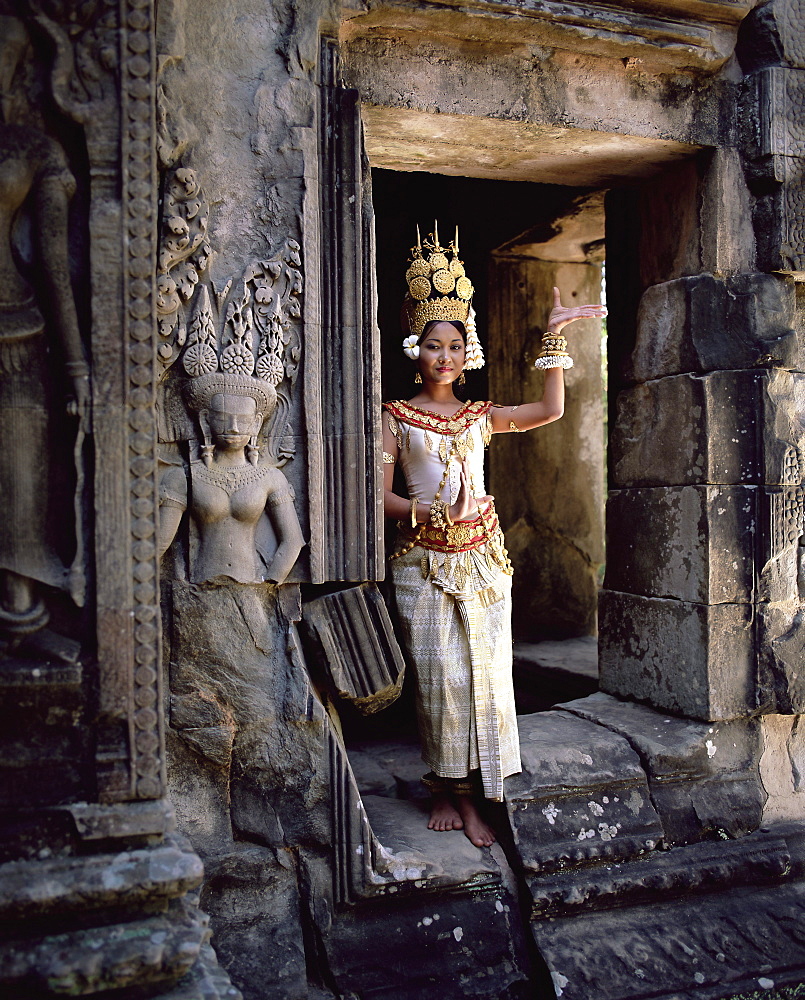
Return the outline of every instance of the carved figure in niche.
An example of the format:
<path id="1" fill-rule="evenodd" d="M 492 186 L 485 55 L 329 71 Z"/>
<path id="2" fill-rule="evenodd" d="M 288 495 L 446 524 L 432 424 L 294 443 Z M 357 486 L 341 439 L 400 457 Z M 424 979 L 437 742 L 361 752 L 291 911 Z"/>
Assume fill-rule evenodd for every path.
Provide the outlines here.
<path id="1" fill-rule="evenodd" d="M 311 778 L 320 750 L 321 733 L 299 725 L 306 716 L 309 698 L 306 678 L 292 660 L 288 636 L 300 614 L 298 586 L 286 585 L 304 543 L 291 486 L 281 468 L 294 453 L 287 437 L 292 388 L 299 364 L 299 299 L 302 289 L 298 243 L 289 239 L 275 256 L 249 264 L 241 276 L 216 289 L 207 273 L 206 203 L 195 174 L 184 166 L 167 178 L 160 275 L 166 298 L 160 312 L 160 360 L 164 367 L 159 416 L 162 460 L 167 466 L 160 483 L 160 550 L 163 555 L 174 540 L 174 562 L 164 561 L 170 612 L 165 633 L 171 692 L 168 773 L 179 820 L 216 833 L 197 845 L 201 851 L 230 851 L 232 832 L 280 846 L 290 823 L 309 818 L 323 799 L 320 777 Z M 190 796 L 181 778 L 183 754 L 188 747 L 207 765 L 195 771 Z M 200 787 L 226 805 L 196 824 Z"/>
<path id="2" fill-rule="evenodd" d="M 302 287 L 298 244 L 289 239 L 276 257 L 250 265 L 238 286 L 228 281 L 221 295 L 211 294 L 207 284 L 199 283 L 210 255 L 206 237 L 207 205 L 193 170 L 180 166 L 168 179 L 159 278 L 178 290 L 173 302 L 166 301 L 161 312 L 159 357 L 167 373 L 180 354 L 186 382 L 171 372 L 162 389 L 162 440 L 189 441 L 189 463 L 173 464 L 161 478 L 160 545 L 163 554 L 176 536 L 184 511 L 189 509 L 188 577 L 192 583 L 232 580 L 243 584 L 285 581 L 304 544 L 290 485 L 279 467 L 293 454 L 281 445 L 290 403 L 289 391 L 298 370 L 299 338 L 292 321 L 300 316 L 298 297 Z M 198 421 L 195 435 L 175 412 L 179 395 Z M 268 422 L 275 432 L 261 448 L 261 432 Z"/>
<path id="3" fill-rule="evenodd" d="M 289 574 L 304 544 L 288 481 L 278 468 L 259 464 L 258 438 L 264 421 L 273 414 L 278 398 L 272 383 L 239 374 L 213 373 L 192 379 L 187 390 L 188 403 L 198 418 L 202 436 L 201 458 L 190 461 L 190 482 L 182 468 L 172 467 L 163 475 L 160 491 L 160 549 L 163 554 L 174 539 L 184 512 L 189 506 L 197 537 L 190 551 L 190 580 L 196 584 L 231 579 L 242 583 L 283 582 Z M 267 568 L 261 568 L 258 526 L 267 511 L 278 543 Z"/>
<path id="4" fill-rule="evenodd" d="M 504 778 L 521 770 L 512 676 L 511 605 L 511 569 L 491 496 L 486 496 L 483 483 L 483 452 L 494 433 L 527 431 L 562 417 L 564 402 L 563 370 L 572 366 L 561 330 L 574 320 L 606 316 L 605 308 L 596 304 L 564 309 L 557 289 L 537 367 L 546 370 L 543 399 L 517 406 L 499 406 L 487 401 L 461 403 L 453 393 L 454 382 L 463 383 L 465 369 L 481 368 L 484 361 L 470 306 L 473 287 L 458 256 L 458 237 L 443 248 L 436 232 L 422 245 L 418 238 L 406 275 L 408 290 L 402 313 L 408 328 L 402 349 L 417 364 L 415 380 L 422 388 L 411 400 L 387 402 L 383 427 L 384 501 L 386 515 L 399 518 L 400 537 L 391 559 L 395 598 L 416 679 L 417 707 L 423 758 L 432 771 L 423 779 L 433 795 L 429 828 L 441 831 L 462 829 L 475 846 L 488 846 L 496 839 L 474 802 L 481 790 L 487 799 L 502 801 Z M 409 500 L 393 493 L 393 469 L 398 461 L 405 475 Z"/>
<path id="5" fill-rule="evenodd" d="M 85 586 L 80 517 L 81 449 L 90 397 L 89 370 L 81 339 L 68 267 L 68 203 L 76 187 L 63 150 L 54 140 L 30 125 L 11 86 L 30 40 L 22 19 L 0 14 L 0 86 L 2 113 L 0 124 L 0 492 L 6 509 L 0 527 L 0 635 L 8 648 L 36 654 L 39 641 L 34 636 L 50 619 L 40 588 L 42 584 L 68 591 L 78 605 L 83 604 Z M 64 404 L 53 376 L 61 372 L 67 376 L 67 413 L 78 420 L 74 443 L 76 469 L 64 471 L 52 443 L 54 418 Z M 16 232 L 23 221 L 30 221 L 31 240 L 29 269 L 17 263 Z M 48 501 L 56 496 L 60 501 L 61 538 L 49 516 Z M 65 509 L 75 506 L 76 514 L 71 538 L 64 538 Z M 65 567 L 65 553 L 72 551 L 72 567 Z"/>

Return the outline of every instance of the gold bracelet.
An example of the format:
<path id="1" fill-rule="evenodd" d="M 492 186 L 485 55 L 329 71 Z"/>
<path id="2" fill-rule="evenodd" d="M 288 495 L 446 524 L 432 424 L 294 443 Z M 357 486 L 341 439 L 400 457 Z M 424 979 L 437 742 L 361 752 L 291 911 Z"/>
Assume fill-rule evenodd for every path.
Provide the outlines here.
<path id="1" fill-rule="evenodd" d="M 573 360 L 566 351 L 567 341 L 563 335 L 548 332 L 542 338 L 542 349 L 534 365 L 538 369 L 560 368 L 567 369 L 573 367 Z"/>
<path id="2" fill-rule="evenodd" d="M 440 499 L 436 498 L 431 502 L 430 509 L 430 520 L 434 527 L 441 530 L 446 530 L 447 527 L 444 516 L 444 504 Z"/>
<path id="3" fill-rule="evenodd" d="M 519 433 L 523 431 L 518 427 L 513 420 L 509 420 L 509 429 L 510 431 Z"/>
<path id="4" fill-rule="evenodd" d="M 454 523 L 450 516 L 449 509 L 450 504 L 444 503 L 443 506 L 443 511 L 442 511 L 445 522 L 446 528 L 453 528 Z"/>
<path id="5" fill-rule="evenodd" d="M 410 522 L 412 528 L 417 528 L 417 523 L 416 512 L 418 503 L 418 499 L 414 498 L 410 500 Z"/>

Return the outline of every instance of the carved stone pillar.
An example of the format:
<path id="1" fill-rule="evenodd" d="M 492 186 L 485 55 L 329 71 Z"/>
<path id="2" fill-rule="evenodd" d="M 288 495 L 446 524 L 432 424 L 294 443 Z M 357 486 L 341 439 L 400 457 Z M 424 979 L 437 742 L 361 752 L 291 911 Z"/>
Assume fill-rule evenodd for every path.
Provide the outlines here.
<path id="1" fill-rule="evenodd" d="M 321 42 L 320 63 L 319 153 L 321 199 L 318 236 L 320 254 L 321 310 L 318 326 L 308 320 L 307 335 L 311 344 L 305 402 L 310 423 L 308 436 L 311 507 L 311 577 L 313 582 L 381 580 L 384 576 L 382 493 L 380 474 L 380 405 L 379 340 L 376 329 L 373 257 L 374 230 L 369 193 L 369 173 L 363 149 L 357 91 L 345 89 L 340 83 L 337 43 L 327 37 Z"/>

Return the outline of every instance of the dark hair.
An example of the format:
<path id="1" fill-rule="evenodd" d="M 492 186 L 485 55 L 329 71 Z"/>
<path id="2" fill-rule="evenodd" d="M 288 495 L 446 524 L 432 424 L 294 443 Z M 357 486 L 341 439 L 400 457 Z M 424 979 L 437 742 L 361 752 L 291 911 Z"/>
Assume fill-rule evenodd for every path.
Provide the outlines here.
<path id="1" fill-rule="evenodd" d="M 466 347 L 467 339 L 466 329 L 464 323 L 457 321 L 435 320 L 431 320 L 426 323 L 420 336 L 417 342 L 418 344 L 422 343 L 431 327 L 438 323 L 447 322 L 457 330 L 461 335 Z"/>

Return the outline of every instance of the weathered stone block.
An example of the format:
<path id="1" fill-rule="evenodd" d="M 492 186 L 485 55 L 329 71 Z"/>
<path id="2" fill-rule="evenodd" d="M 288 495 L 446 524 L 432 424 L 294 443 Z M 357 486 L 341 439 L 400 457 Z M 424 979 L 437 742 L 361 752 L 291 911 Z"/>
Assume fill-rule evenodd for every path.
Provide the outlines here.
<path id="1" fill-rule="evenodd" d="M 157 983 L 166 989 L 187 973 L 197 959 L 201 946 L 207 935 L 206 922 L 198 910 L 176 899 L 168 912 L 146 918 L 74 930 L 0 944 L 0 986 L 6 996 L 43 995 L 80 996 L 133 987 L 156 989 Z"/>
<path id="2" fill-rule="evenodd" d="M 640 382 L 680 373 L 751 368 L 772 358 L 777 366 L 802 369 L 805 359 L 796 331 L 796 289 L 793 279 L 769 274 L 744 274 L 725 279 L 703 274 L 657 284 L 647 289 L 640 300 L 636 345 L 625 374 L 628 379 Z"/>
<path id="3" fill-rule="evenodd" d="M 277 851 L 240 843 L 231 853 L 207 863 L 207 877 L 201 896 L 202 907 L 210 916 L 214 945 L 220 961 L 236 984 L 253 1000 L 283 1000 L 306 997 L 306 973 L 304 948 L 300 928 L 300 905 L 294 861 L 289 851 Z"/>
<path id="4" fill-rule="evenodd" d="M 524 940 L 516 897 L 500 886 L 494 890 L 398 898 L 338 913 L 325 939 L 329 967 L 339 995 L 359 996 L 368 1000 L 426 1000 L 435 996 L 509 1000 L 533 994 L 527 980 Z"/>
<path id="5" fill-rule="evenodd" d="M 195 887 L 201 882 L 203 871 L 201 861 L 186 842 L 112 854 L 11 862 L 0 866 L 0 921 L 11 921 L 46 916 L 51 918 L 77 912 L 124 906 L 134 909 L 145 904 L 158 905 Z"/>
<path id="6" fill-rule="evenodd" d="M 766 825 L 788 821 L 800 825 L 805 807 L 805 726 L 800 716 L 786 716 L 766 714 L 760 720 L 760 731 L 763 747 L 763 751 L 759 764 L 759 771 L 767 797 L 763 812 L 763 820 Z"/>
<path id="7" fill-rule="evenodd" d="M 759 604 L 757 608 L 759 703 L 770 712 L 801 713 L 805 711 L 805 612 L 800 601 L 796 602 Z"/>
<path id="8" fill-rule="evenodd" d="M 709 484 L 782 485 L 801 482 L 805 471 L 805 429 L 800 416 L 805 410 L 805 375 L 775 369 L 759 371 L 720 371 L 705 375 L 679 375 L 644 383 L 619 394 L 617 407 L 618 413 L 611 440 L 611 485 L 616 488 L 643 486 Z"/>
<path id="9" fill-rule="evenodd" d="M 707 721 L 728 719 L 749 714 L 756 707 L 752 604 L 706 605 L 681 601 L 638 596 L 605 590 L 599 598 L 600 629 L 599 660 L 601 689 L 611 694 L 644 701 L 657 708 Z"/>
<path id="10" fill-rule="evenodd" d="M 173 831 L 176 825 L 174 813 L 171 804 L 165 800 L 112 804 L 76 803 L 67 807 L 79 838 L 86 841 L 114 839 L 118 840 L 135 839 L 160 835 Z"/>
<path id="11" fill-rule="evenodd" d="M 764 990 L 802 982 L 805 971 L 805 950 L 798 928 L 805 917 L 805 884 L 801 882 L 783 886 L 739 888 L 659 903 L 656 899 L 641 906 L 588 913 L 574 913 L 570 918 L 534 921 L 532 927 L 537 947 L 550 968 L 557 995 L 564 1000 L 639 1000 L 650 997 L 671 1000 L 693 997 L 718 998 L 761 995 Z"/>
<path id="12" fill-rule="evenodd" d="M 169 754 L 168 785 L 180 830 L 191 840 L 193 847 L 205 857 L 227 850 L 232 840 L 232 825 L 230 815 L 230 792 L 228 771 L 212 766 L 191 749 L 173 728 L 166 728 L 166 746 Z"/>
<path id="13" fill-rule="evenodd" d="M 623 702 L 600 692 L 585 698 L 563 704 L 561 708 L 607 728 L 627 739 L 639 755 L 647 776 L 652 801 L 661 818 L 666 844 L 689 843 L 717 833 L 725 833 L 739 838 L 760 827 L 766 794 L 758 769 L 763 746 L 758 721 L 738 720 L 711 725 L 667 716 L 630 701 Z"/>
<path id="14" fill-rule="evenodd" d="M 753 600 L 758 489 L 753 487 L 689 486 L 612 491 L 607 504 L 607 557 L 606 587 L 612 590 L 707 604 L 749 602 Z"/>
<path id="15" fill-rule="evenodd" d="M 805 553 L 803 537 L 805 533 L 805 490 L 801 485 L 788 488 L 770 489 L 759 492 L 759 532 L 757 560 L 757 600 L 764 602 L 785 602 L 797 610 L 805 600 Z"/>
<path id="16" fill-rule="evenodd" d="M 349 702 L 363 714 L 372 714 L 392 704 L 400 694 L 405 671 L 405 662 L 381 593 L 373 582 L 323 595 L 305 603 L 300 629 L 307 638 L 311 662 L 317 665 L 334 695 Z"/>
<path id="17" fill-rule="evenodd" d="M 398 893 L 415 889 L 444 887 L 453 888 L 468 884 L 475 887 L 500 885 L 501 879 L 500 867 L 489 852 L 476 847 L 462 834 L 451 836 L 427 829 L 428 801 L 416 802 L 365 794 L 362 798 L 373 833 L 382 847 L 382 874 L 388 882 L 385 892 Z"/>
<path id="18" fill-rule="evenodd" d="M 198 844 L 194 829 L 205 830 L 214 811 L 219 827 L 229 820 L 228 803 L 236 832 L 276 847 L 288 842 L 329 842 L 331 831 L 327 799 L 327 724 L 322 707 L 312 690 L 294 631 L 288 624 L 274 588 L 231 583 L 225 586 L 199 586 L 173 581 L 174 612 L 172 617 L 171 686 L 180 720 L 207 724 L 225 719 L 216 743 L 196 741 L 192 751 L 188 740 L 177 736 L 172 748 L 175 796 L 180 821 Z M 196 783 L 205 789 L 210 812 L 194 803 L 191 791 Z M 233 731 L 232 762 L 227 775 L 224 739 L 229 740 L 225 730 Z"/>
<path id="19" fill-rule="evenodd" d="M 608 730 L 564 712 L 552 711 L 519 718 L 523 771 L 505 780 L 505 795 L 516 847 L 523 866 L 531 873 L 555 872 L 572 865 L 638 856 L 657 847 L 663 836 L 662 824 L 652 804 L 645 775 L 638 756 L 625 739 Z"/>
<path id="20" fill-rule="evenodd" d="M 780 881 L 792 870 L 791 852 L 784 837 L 769 832 L 757 834 L 734 841 L 713 840 L 687 847 L 654 852 L 649 856 L 612 865 L 601 864 L 585 869 L 529 877 L 527 881 L 532 897 L 532 919 L 583 914 L 591 910 L 629 907 L 656 900 L 660 892 L 666 902 L 670 897 L 705 891 L 716 891 L 726 884 L 732 888 Z"/>

